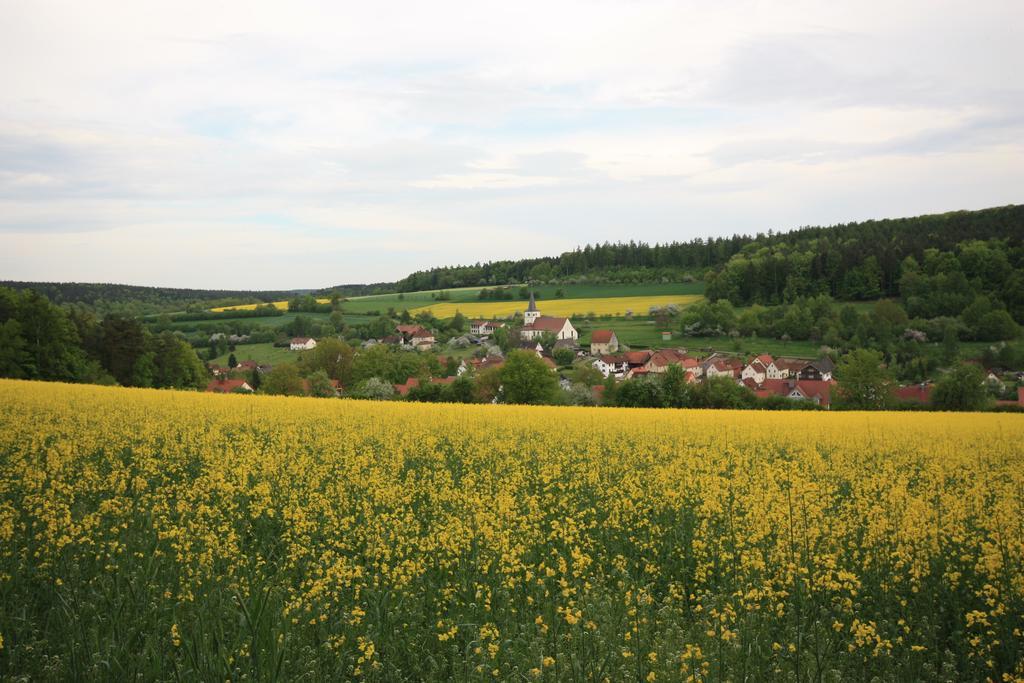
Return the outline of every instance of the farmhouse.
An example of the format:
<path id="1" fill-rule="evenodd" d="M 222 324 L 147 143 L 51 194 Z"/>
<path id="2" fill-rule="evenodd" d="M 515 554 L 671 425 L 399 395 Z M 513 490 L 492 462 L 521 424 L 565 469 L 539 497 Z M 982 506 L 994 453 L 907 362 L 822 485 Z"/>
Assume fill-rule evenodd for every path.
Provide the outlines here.
<path id="1" fill-rule="evenodd" d="M 699 364 L 697 360 L 687 355 L 684 350 L 676 349 L 663 349 L 654 352 L 642 368 L 649 373 L 662 373 L 667 372 L 668 368 L 673 365 L 679 365 L 685 372 L 692 372 Z"/>
<path id="2" fill-rule="evenodd" d="M 767 354 L 763 354 L 756 357 L 747 364 L 743 369 L 741 373 L 741 379 L 745 380 L 750 379 L 756 384 L 762 384 L 768 377 L 768 369 L 771 365 L 773 361 L 772 357 Z"/>
<path id="3" fill-rule="evenodd" d="M 758 397 L 781 396 L 795 400 L 807 400 L 826 408 L 830 408 L 831 398 L 831 388 L 835 382 L 829 381 L 824 381 L 789 379 L 766 379 L 764 382 L 754 388 L 754 392 Z"/>
<path id="4" fill-rule="evenodd" d="M 718 376 L 734 378 L 739 378 L 743 367 L 742 363 L 739 359 L 729 356 L 717 354 L 713 354 L 705 359 L 701 366 L 704 376 L 709 379 Z"/>
<path id="5" fill-rule="evenodd" d="M 630 368 L 629 363 L 625 355 L 604 355 L 596 359 L 593 366 L 596 369 L 605 377 L 613 376 L 621 379 L 628 373 Z"/>
<path id="6" fill-rule="evenodd" d="M 899 402 L 926 404 L 930 402 L 932 393 L 934 389 L 934 385 L 927 382 L 920 383 L 898 387 L 893 390 L 893 397 Z"/>
<path id="7" fill-rule="evenodd" d="M 614 331 L 610 330 L 601 329 L 599 330 L 594 330 L 591 335 L 590 353 L 595 356 L 613 354 L 617 352 L 619 347 L 619 343 Z"/>
<path id="8" fill-rule="evenodd" d="M 317 343 L 315 339 L 302 337 L 291 338 L 290 345 L 290 350 L 294 351 L 309 350 L 315 348 Z"/>
<path id="9" fill-rule="evenodd" d="M 483 338 L 491 336 L 497 329 L 503 328 L 507 325 L 503 322 L 487 321 L 481 321 L 479 320 L 470 322 L 469 330 L 472 335 Z"/>
<path id="10" fill-rule="evenodd" d="M 246 380 L 242 379 L 229 379 L 221 377 L 208 383 L 206 392 L 221 393 L 246 392 L 251 393 L 253 390 Z"/>
<path id="11" fill-rule="evenodd" d="M 420 325 L 398 325 L 395 330 L 397 336 L 401 337 L 401 343 L 413 346 L 418 350 L 428 350 L 434 345 L 435 341 L 434 335 Z"/>
<path id="12" fill-rule="evenodd" d="M 524 314 L 524 325 L 520 332 L 521 339 L 532 340 L 537 339 L 548 333 L 553 334 L 557 340 L 570 339 L 576 340 L 579 336 L 578 332 L 567 318 L 542 316 L 536 306 L 534 295 L 531 293 L 528 307 Z"/>

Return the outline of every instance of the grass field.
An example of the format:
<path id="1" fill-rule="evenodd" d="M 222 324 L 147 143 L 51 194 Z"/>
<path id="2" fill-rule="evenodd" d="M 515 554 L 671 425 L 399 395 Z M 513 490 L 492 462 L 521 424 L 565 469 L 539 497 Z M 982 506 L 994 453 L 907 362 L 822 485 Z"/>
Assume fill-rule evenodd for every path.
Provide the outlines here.
<path id="1" fill-rule="evenodd" d="M 171 328 L 176 330 L 187 331 L 195 330 L 223 323 L 251 323 L 269 327 L 282 327 L 290 323 L 300 315 L 306 318 L 323 322 L 329 318 L 330 314 L 326 313 L 313 312 L 293 313 L 287 312 L 282 315 L 276 316 L 233 318 L 226 318 L 214 320 L 182 321 L 171 323 Z M 345 313 L 343 317 L 346 323 L 350 325 L 356 325 L 373 321 L 375 317 L 366 315 Z"/>
<path id="2" fill-rule="evenodd" d="M 302 352 L 292 351 L 287 348 L 274 347 L 272 343 L 249 344 L 237 345 L 234 354 L 239 363 L 246 360 L 252 360 L 262 364 L 274 364 L 297 361 Z M 211 362 L 222 367 L 227 367 L 230 352 L 226 352 Z"/>
<path id="3" fill-rule="evenodd" d="M 650 348 L 683 347 L 693 351 L 712 349 L 723 352 L 737 352 L 747 354 L 768 353 L 774 355 L 809 357 L 817 356 L 821 343 L 812 341 L 794 341 L 784 342 L 779 340 L 763 338 L 699 337 L 680 335 L 678 323 L 672 323 L 669 327 L 672 333 L 671 341 L 662 341 L 661 328 L 652 320 L 607 319 L 603 320 L 588 321 L 580 324 L 580 343 L 585 346 L 589 345 L 591 332 L 595 329 L 610 329 L 614 331 L 620 343 L 635 348 Z"/>
<path id="4" fill-rule="evenodd" d="M 632 311 L 637 315 L 647 315 L 651 306 L 665 306 L 669 304 L 678 304 L 681 308 L 703 298 L 699 295 L 669 295 L 575 299 L 555 299 L 538 302 L 537 306 L 545 316 L 579 316 L 591 313 L 598 315 L 613 316 L 624 316 L 627 311 Z M 442 319 L 453 317 L 457 311 L 470 318 L 492 318 L 507 317 L 526 308 L 522 301 L 483 302 L 476 301 L 463 303 L 453 302 L 437 303 L 429 306 L 410 310 L 413 314 L 423 311 L 429 311 L 435 316 Z"/>
<path id="5" fill-rule="evenodd" d="M 222 395 L 2 380 L 0 394 L 0 678 L 7 680 L 403 680 L 820 681 L 1017 680 L 1024 670 L 1024 454 L 1019 441 L 1024 415 L 698 411 L 417 404 Z"/>

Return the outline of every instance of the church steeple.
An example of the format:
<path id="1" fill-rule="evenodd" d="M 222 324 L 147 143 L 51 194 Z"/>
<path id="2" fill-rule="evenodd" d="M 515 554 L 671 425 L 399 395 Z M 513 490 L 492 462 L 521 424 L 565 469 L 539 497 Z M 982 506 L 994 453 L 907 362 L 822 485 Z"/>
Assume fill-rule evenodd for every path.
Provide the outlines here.
<path id="1" fill-rule="evenodd" d="M 533 291 L 531 289 L 528 307 L 524 314 L 524 325 L 532 325 L 541 315 L 537 308 Z"/>

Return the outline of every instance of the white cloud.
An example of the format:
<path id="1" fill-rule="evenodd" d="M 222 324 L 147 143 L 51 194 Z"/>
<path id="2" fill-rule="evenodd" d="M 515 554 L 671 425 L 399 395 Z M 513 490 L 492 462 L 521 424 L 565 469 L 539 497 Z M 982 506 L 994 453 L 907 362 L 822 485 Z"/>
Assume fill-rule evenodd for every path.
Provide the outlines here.
<path id="1" fill-rule="evenodd" d="M 547 254 L 599 239 L 665 240 L 1016 202 L 1024 169 L 1024 57 L 1019 49 L 1019 6 L 1013 2 L 809 3 L 622 1 L 547 3 L 258 3 L 0 2 L 0 268 L 6 278 L 121 281 L 185 286 L 300 287 L 389 279 L 432 265 Z"/>

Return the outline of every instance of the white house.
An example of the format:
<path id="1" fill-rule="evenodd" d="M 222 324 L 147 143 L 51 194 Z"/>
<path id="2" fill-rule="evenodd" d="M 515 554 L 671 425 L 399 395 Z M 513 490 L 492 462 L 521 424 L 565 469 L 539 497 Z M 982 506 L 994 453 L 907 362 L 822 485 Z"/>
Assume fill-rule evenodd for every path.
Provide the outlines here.
<path id="1" fill-rule="evenodd" d="M 599 371 L 606 378 L 613 375 L 617 378 L 623 378 L 630 369 L 628 359 L 622 355 L 605 355 L 597 358 L 592 366 Z"/>
<path id="2" fill-rule="evenodd" d="M 593 331 L 591 335 L 591 355 L 595 356 L 613 354 L 617 352 L 619 348 L 618 340 L 614 331 L 606 329 L 599 329 Z"/>
<path id="3" fill-rule="evenodd" d="M 435 336 L 428 330 L 419 325 L 398 325 L 395 330 L 397 334 L 401 336 L 402 343 L 411 345 L 418 350 L 428 350 L 435 344 Z"/>
<path id="4" fill-rule="evenodd" d="M 741 376 L 741 380 L 752 379 L 758 385 L 762 384 L 769 377 L 768 373 L 768 369 L 773 362 L 772 356 L 763 353 L 755 358 L 742 369 Z"/>
<path id="5" fill-rule="evenodd" d="M 290 350 L 295 351 L 309 350 L 315 348 L 317 344 L 316 339 L 301 337 L 291 338 L 290 345 Z"/>
<path id="6" fill-rule="evenodd" d="M 505 327 L 505 323 L 490 321 L 485 321 L 479 320 L 477 321 L 472 321 L 469 328 L 470 334 L 485 338 L 490 336 L 498 329 Z"/>

